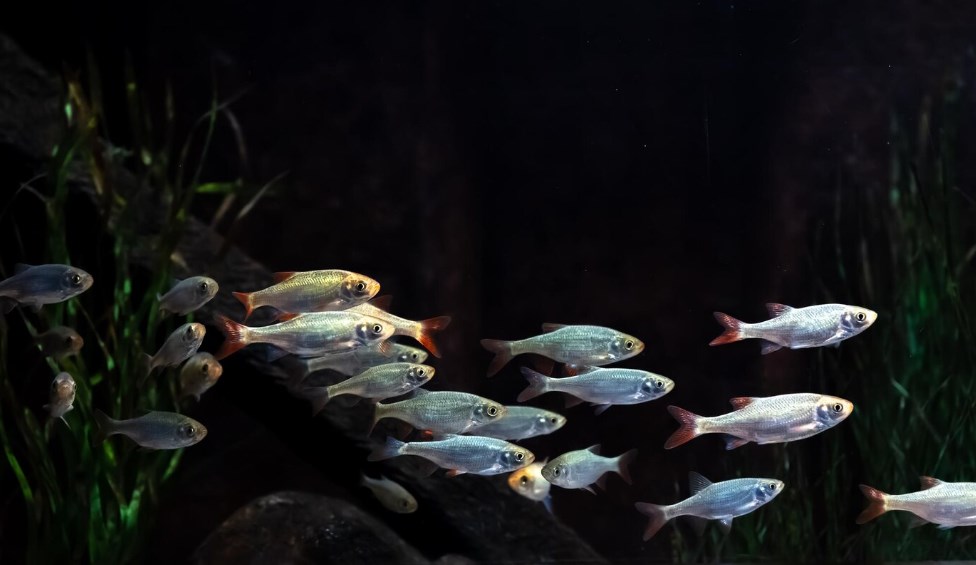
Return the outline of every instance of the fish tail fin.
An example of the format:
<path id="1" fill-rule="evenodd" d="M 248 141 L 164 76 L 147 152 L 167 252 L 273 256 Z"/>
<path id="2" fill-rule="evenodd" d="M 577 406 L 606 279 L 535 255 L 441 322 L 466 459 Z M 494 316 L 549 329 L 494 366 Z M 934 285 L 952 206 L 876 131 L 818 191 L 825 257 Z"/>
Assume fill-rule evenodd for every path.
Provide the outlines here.
<path id="1" fill-rule="evenodd" d="M 142 379 L 139 381 L 141 386 L 152 374 L 155 369 L 152 356 L 144 353 L 140 359 L 142 366 Z"/>
<path id="2" fill-rule="evenodd" d="M 712 340 L 709 345 L 713 346 L 730 343 L 742 340 L 746 337 L 742 331 L 743 322 L 733 317 L 721 312 L 714 312 L 714 317 L 725 329 L 724 333 Z"/>
<path id="3" fill-rule="evenodd" d="M 632 449 L 617 457 L 617 472 L 625 482 L 629 485 L 633 484 L 629 468 L 630 464 L 636 459 L 638 453 L 638 449 Z"/>
<path id="4" fill-rule="evenodd" d="M 441 316 L 428 319 L 419 322 L 414 338 L 436 357 L 441 358 L 440 352 L 433 338 L 432 334 L 437 333 L 443 330 L 451 323 L 451 316 Z"/>
<path id="5" fill-rule="evenodd" d="M 646 541 L 653 537 L 668 521 L 666 511 L 666 507 L 649 503 L 638 502 L 634 506 L 639 512 L 649 517 L 648 525 L 643 535 L 643 540 Z"/>
<path id="6" fill-rule="evenodd" d="M 495 355 L 489 365 L 487 376 L 491 377 L 498 373 L 513 357 L 511 349 L 511 342 L 502 340 L 486 339 L 482 339 L 480 343 L 487 350 Z"/>
<path id="7" fill-rule="evenodd" d="M 377 461 L 389 459 L 398 456 L 403 446 L 406 445 L 405 442 L 400 441 L 393 437 L 388 436 L 384 445 L 375 447 L 366 459 L 369 461 Z"/>
<path id="8" fill-rule="evenodd" d="M 667 408 L 669 413 L 679 422 L 680 428 L 669 437 L 664 446 L 665 449 L 671 449 L 687 442 L 702 434 L 699 425 L 700 416 L 684 409 L 672 405 Z"/>
<path id="9" fill-rule="evenodd" d="M 860 484 L 860 489 L 868 500 L 868 505 L 859 515 L 856 520 L 856 524 L 863 524 L 881 515 L 888 511 L 887 504 L 887 500 L 888 494 L 866 485 Z"/>
<path id="10" fill-rule="evenodd" d="M 522 367 L 521 371 L 523 375 L 529 383 L 528 387 L 519 394 L 517 398 L 517 402 L 524 402 L 548 392 L 548 383 L 550 378 L 527 367 Z"/>
<path id="11" fill-rule="evenodd" d="M 226 338 L 217 353 L 214 354 L 215 359 L 221 360 L 234 353 L 248 344 L 249 336 L 249 328 L 228 318 L 221 314 L 217 314 L 215 318 Z"/>
<path id="12" fill-rule="evenodd" d="M 322 392 L 314 397 L 310 397 L 309 399 L 312 405 L 312 410 L 313 416 L 317 416 L 325 407 L 329 402 L 331 400 L 330 387 L 323 387 Z"/>
<path id="13" fill-rule="evenodd" d="M 372 420 L 368 431 L 366 432 L 368 437 L 372 432 L 379 421 L 387 417 L 386 413 L 388 406 L 379 402 L 377 402 L 374 407 L 374 412 Z"/>
<path id="14" fill-rule="evenodd" d="M 232 292 L 233 296 L 240 301 L 245 308 L 245 312 L 244 321 L 246 321 L 252 313 L 254 308 L 253 302 L 253 298 L 252 293 Z"/>
<path id="15" fill-rule="evenodd" d="M 105 440 L 108 436 L 113 434 L 115 421 L 97 408 L 92 412 L 96 423 L 96 431 L 94 439 L 95 443 L 99 444 Z"/>

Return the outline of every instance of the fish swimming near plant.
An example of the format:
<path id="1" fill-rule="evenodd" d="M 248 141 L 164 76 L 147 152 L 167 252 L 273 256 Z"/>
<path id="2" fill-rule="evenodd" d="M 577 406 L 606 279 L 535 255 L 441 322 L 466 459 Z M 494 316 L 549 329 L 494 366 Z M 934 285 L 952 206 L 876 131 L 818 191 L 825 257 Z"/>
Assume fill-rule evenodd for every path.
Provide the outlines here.
<path id="1" fill-rule="evenodd" d="M 43 333 L 36 336 L 35 341 L 39 346 L 41 351 L 45 356 L 60 359 L 80 353 L 84 345 L 84 340 L 74 329 L 64 326 L 56 326 Z"/>
<path id="2" fill-rule="evenodd" d="M 222 365 L 208 352 L 198 352 L 187 360 L 182 367 L 179 375 L 180 397 L 194 397 L 198 402 L 205 392 L 215 385 L 218 380 L 222 375 Z"/>
<path id="3" fill-rule="evenodd" d="M 765 355 L 785 347 L 793 349 L 833 346 L 864 331 L 876 321 L 878 313 L 862 307 L 839 304 L 828 304 L 797 308 L 775 303 L 766 304 L 771 319 L 757 323 L 745 323 L 721 312 L 714 312 L 715 319 L 726 329 L 724 333 L 710 342 L 712 346 L 735 342 L 746 339 L 762 339 L 761 353 Z"/>
<path id="4" fill-rule="evenodd" d="M 195 354 L 201 345 L 206 332 L 205 327 L 199 323 L 186 323 L 179 327 L 170 334 L 155 355 L 144 355 L 147 370 L 146 374 L 147 378 L 158 368 L 178 365 Z"/>
<path id="5" fill-rule="evenodd" d="M 370 478 L 364 474 L 361 478 L 360 484 L 370 490 L 375 497 L 386 509 L 396 513 L 405 514 L 413 513 L 417 510 L 418 506 L 417 500 L 403 487 L 399 484 L 381 475 L 379 479 Z"/>
<path id="6" fill-rule="evenodd" d="M 405 363 L 422 364 L 428 359 L 428 353 L 422 349 L 398 343 L 390 342 L 392 353 L 384 353 L 376 346 L 357 349 L 340 353 L 335 353 L 301 360 L 302 371 L 296 380 L 300 382 L 312 373 L 324 370 L 333 370 L 348 376 L 356 375 L 372 367 L 384 364 L 401 362 Z"/>
<path id="7" fill-rule="evenodd" d="M 393 327 L 378 319 L 351 312 L 341 311 L 303 314 L 269 326 L 255 327 L 244 326 L 222 315 L 216 315 L 216 321 L 227 338 L 214 357 L 220 360 L 250 344 L 263 343 L 272 345 L 287 353 L 308 357 L 347 352 L 357 349 L 376 346 L 381 353 L 393 355 L 393 346 L 386 340 L 393 335 Z"/>
<path id="8" fill-rule="evenodd" d="M 388 404 L 376 403 L 372 427 L 379 421 L 386 418 L 395 418 L 410 424 L 417 429 L 429 431 L 435 434 L 459 434 L 467 432 L 496 420 L 505 415 L 507 410 L 504 406 L 489 399 L 468 393 L 452 391 L 439 391 L 431 392 L 416 388 L 414 398 Z"/>
<path id="9" fill-rule="evenodd" d="M 490 364 L 487 374 L 491 378 L 516 356 L 527 353 L 536 354 L 560 363 L 566 364 L 567 374 L 574 374 L 579 367 L 594 366 L 603 366 L 632 357 L 643 351 L 644 343 L 634 337 L 606 327 L 583 325 L 569 325 L 546 323 L 541 327 L 545 333 L 526 339 L 511 341 L 488 339 L 481 340 L 482 347 L 495 354 Z"/>
<path id="10" fill-rule="evenodd" d="M 637 449 L 632 449 L 616 457 L 604 457 L 599 455 L 600 445 L 595 445 L 586 449 L 568 452 L 548 462 L 541 471 L 542 476 L 550 483 L 568 489 L 581 489 L 596 494 L 591 485 L 596 484 L 605 490 L 606 475 L 611 472 L 619 474 L 628 485 L 633 483 L 629 471 L 629 466 L 637 456 Z"/>
<path id="11" fill-rule="evenodd" d="M 515 471 L 508 476 L 507 483 L 511 489 L 522 496 L 531 500 L 543 503 L 548 510 L 552 513 L 550 489 L 551 491 L 551 484 L 542 476 L 541 471 L 548 461 L 546 460 L 540 462 L 536 462 Z"/>
<path id="12" fill-rule="evenodd" d="M 922 490 L 898 495 L 888 494 L 866 485 L 860 485 L 861 490 L 868 500 L 869 506 L 856 518 L 856 523 L 863 524 L 889 511 L 904 511 L 916 515 L 912 527 L 929 523 L 937 524 L 940 529 L 948 529 L 960 526 L 976 526 L 976 483 L 968 482 L 945 482 L 935 478 L 924 476 L 920 478 Z"/>
<path id="13" fill-rule="evenodd" d="M 525 406 L 506 406 L 506 413 L 502 416 L 487 424 L 476 428 L 472 433 L 482 436 L 515 441 L 553 433 L 564 426 L 567 421 L 565 417 L 557 413 L 535 407 Z"/>
<path id="14" fill-rule="evenodd" d="M 16 264 L 14 275 L 0 282 L 0 311 L 7 313 L 19 305 L 29 307 L 35 311 L 46 305 L 60 303 L 79 295 L 90 288 L 93 283 L 93 278 L 89 273 L 72 266 L 56 264 L 34 265 Z"/>
<path id="15" fill-rule="evenodd" d="M 835 426 L 846 419 L 853 411 L 854 405 L 846 399 L 825 395 L 809 393 L 796 393 L 763 398 L 749 397 L 740 397 L 729 400 L 735 411 L 720 416 L 704 417 L 675 406 L 669 406 L 668 411 L 682 426 L 670 436 L 665 445 L 665 449 L 671 449 L 704 434 L 715 433 L 726 434 L 726 449 L 731 450 L 751 442 L 760 444 L 783 443 L 808 438 Z"/>
<path id="16" fill-rule="evenodd" d="M 283 313 L 301 313 L 343 310 L 370 300 L 379 292 L 380 286 L 378 282 L 364 275 L 344 270 L 333 269 L 301 272 L 280 272 L 274 274 L 274 284 L 268 288 L 250 293 L 234 292 L 233 294 L 245 307 L 245 322 L 254 310 L 268 305 Z"/>
<path id="17" fill-rule="evenodd" d="M 405 394 L 424 385 L 432 379 L 435 374 L 435 368 L 427 365 L 408 363 L 393 363 L 373 367 L 355 376 L 333 385 L 324 387 L 308 387 L 302 393 L 311 400 L 313 407 L 313 414 L 318 414 L 330 400 L 343 395 L 353 395 L 378 401 Z"/>
<path id="18" fill-rule="evenodd" d="M 476 436 L 449 435 L 433 441 L 413 442 L 403 442 L 388 436 L 385 445 L 376 448 L 368 457 L 369 462 L 388 459 L 402 455 L 413 455 L 421 457 L 449 470 L 447 476 L 452 477 L 463 474 L 492 475 L 507 473 L 531 464 L 535 458 L 534 454 L 526 449 L 499 439 Z"/>
<path id="19" fill-rule="evenodd" d="M 52 419 L 60 419 L 69 427 L 65 415 L 73 409 L 73 404 L 76 394 L 76 383 L 70 374 L 66 372 L 61 372 L 56 376 L 52 382 L 49 398 L 49 403 L 42 407 L 47 410 Z"/>
<path id="20" fill-rule="evenodd" d="M 152 411 L 140 417 L 117 421 L 95 408 L 94 414 L 98 429 L 96 441 L 100 442 L 112 435 L 124 435 L 143 448 L 159 450 L 177 449 L 194 445 L 202 440 L 207 435 L 207 430 L 202 424 L 191 418 L 178 413 Z"/>
<path id="21" fill-rule="evenodd" d="M 157 294 L 157 299 L 159 303 L 159 310 L 165 314 L 173 313 L 180 316 L 184 316 L 200 308 L 212 299 L 218 291 L 218 284 L 214 279 L 203 276 L 195 276 L 177 282 L 168 292 L 162 295 Z"/>
<path id="22" fill-rule="evenodd" d="M 516 398 L 520 403 L 549 392 L 562 392 L 573 396 L 567 399 L 566 406 L 570 407 L 585 401 L 597 406 L 596 414 L 600 414 L 613 405 L 632 405 L 657 399 L 669 393 L 674 388 L 674 382 L 666 377 L 645 371 L 631 369 L 584 367 L 577 376 L 558 378 L 548 377 L 524 366 L 521 370 L 530 385 Z"/>
<path id="23" fill-rule="evenodd" d="M 731 528 L 733 518 L 750 513 L 772 500 L 782 492 L 785 487 L 784 483 L 778 479 L 748 478 L 736 479 L 714 483 L 697 473 L 691 472 L 688 476 L 692 495 L 683 501 L 670 505 L 661 505 L 639 502 L 635 504 L 636 510 L 649 517 L 649 522 L 643 537 L 645 542 L 656 534 L 666 522 L 680 516 L 688 516 L 706 520 L 717 520 L 726 534 Z M 704 528 L 704 522 L 698 521 L 700 528 Z"/>
<path id="24" fill-rule="evenodd" d="M 450 316 L 441 316 L 420 321 L 415 321 L 396 316 L 386 311 L 389 305 L 389 297 L 382 297 L 371 302 L 352 307 L 348 310 L 383 320 L 395 328 L 394 335 L 404 335 L 414 339 L 420 343 L 437 358 L 441 357 L 439 350 L 433 339 L 433 334 L 443 330 L 452 322 Z"/>

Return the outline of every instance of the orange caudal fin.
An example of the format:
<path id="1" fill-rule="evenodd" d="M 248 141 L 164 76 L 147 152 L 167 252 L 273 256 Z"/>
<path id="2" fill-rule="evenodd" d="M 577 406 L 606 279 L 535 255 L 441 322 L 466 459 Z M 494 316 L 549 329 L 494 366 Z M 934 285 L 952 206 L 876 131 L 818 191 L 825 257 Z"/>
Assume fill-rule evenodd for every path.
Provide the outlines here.
<path id="1" fill-rule="evenodd" d="M 253 309 L 252 294 L 250 293 L 236 292 L 232 292 L 233 296 L 239 300 L 243 304 L 245 308 L 245 312 L 244 321 L 246 321 L 252 313 L 254 308 Z"/>
<path id="2" fill-rule="evenodd" d="M 451 316 L 441 316 L 421 321 L 417 333 L 414 337 L 420 343 L 432 354 L 437 358 L 441 357 L 440 351 L 433 339 L 432 334 L 442 331 L 451 323 Z"/>
<path id="3" fill-rule="evenodd" d="M 480 343 L 487 350 L 495 355 L 489 365 L 487 376 L 491 377 L 498 373 L 513 357 L 511 350 L 511 342 L 502 340 L 486 339 L 482 339 Z"/>
<path id="4" fill-rule="evenodd" d="M 635 504 L 635 508 L 644 515 L 649 517 L 648 525 L 643 536 L 643 540 L 646 541 L 653 537 L 667 522 L 667 518 L 663 506 L 647 503 L 639 502 Z"/>
<path id="5" fill-rule="evenodd" d="M 226 337 L 218 352 L 214 354 L 215 359 L 220 360 L 234 353 L 248 344 L 248 338 L 249 328 L 218 313 L 215 320 Z"/>
<path id="6" fill-rule="evenodd" d="M 673 433 L 668 439 L 664 445 L 665 449 L 671 449 L 681 445 L 702 434 L 698 427 L 698 421 L 700 416 L 679 407 L 671 405 L 667 408 L 669 413 L 680 423 L 680 428 Z"/>
<path id="7" fill-rule="evenodd" d="M 712 340 L 709 345 L 714 346 L 739 341 L 745 338 L 741 330 L 742 322 L 736 318 L 720 312 L 714 312 L 714 317 L 725 329 L 724 333 Z"/>
<path id="8" fill-rule="evenodd" d="M 887 511 L 887 494 L 879 490 L 869 486 L 862 484 L 858 487 L 868 500 L 868 505 L 860 514 L 856 520 L 856 524 L 863 524 L 879 516 Z"/>

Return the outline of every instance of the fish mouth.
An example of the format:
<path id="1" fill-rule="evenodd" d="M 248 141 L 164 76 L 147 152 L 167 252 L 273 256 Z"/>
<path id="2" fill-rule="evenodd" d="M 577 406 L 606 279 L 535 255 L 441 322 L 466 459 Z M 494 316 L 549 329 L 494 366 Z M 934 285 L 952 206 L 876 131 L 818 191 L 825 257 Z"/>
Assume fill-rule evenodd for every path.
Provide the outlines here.
<path id="1" fill-rule="evenodd" d="M 876 320 L 878 316 L 876 312 L 871 310 L 867 310 L 866 313 L 867 315 L 868 325 L 872 325 Z"/>
<path id="2" fill-rule="evenodd" d="M 370 299 L 374 298 L 378 294 L 380 290 L 380 285 L 377 281 L 373 280 L 367 280 L 366 283 L 366 292 Z"/>

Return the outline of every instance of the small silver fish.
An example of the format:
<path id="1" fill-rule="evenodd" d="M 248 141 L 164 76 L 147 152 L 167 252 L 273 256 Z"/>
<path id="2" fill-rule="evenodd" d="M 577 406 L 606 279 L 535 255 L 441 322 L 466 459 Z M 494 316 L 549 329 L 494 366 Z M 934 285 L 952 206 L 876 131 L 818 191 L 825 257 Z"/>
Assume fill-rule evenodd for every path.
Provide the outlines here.
<path id="1" fill-rule="evenodd" d="M 274 285 L 259 291 L 248 293 L 234 292 L 233 295 L 245 306 L 247 319 L 255 309 L 268 305 L 284 313 L 301 313 L 343 310 L 370 300 L 378 293 L 380 286 L 378 282 L 361 274 L 342 270 L 318 270 L 303 272 L 282 272 L 274 274 Z"/>
<path id="2" fill-rule="evenodd" d="M 635 504 L 637 510 L 650 518 L 643 538 L 646 542 L 657 533 L 662 526 L 670 520 L 679 516 L 691 516 L 707 520 L 718 520 L 725 533 L 730 530 L 733 518 L 750 513 L 779 495 L 784 488 L 784 483 L 776 479 L 750 478 L 736 479 L 713 483 L 696 472 L 690 472 L 689 479 L 692 496 L 678 503 L 665 506 L 639 502 Z"/>
<path id="3" fill-rule="evenodd" d="M 432 462 L 443 468 L 449 469 L 447 476 L 451 477 L 467 473 L 482 475 L 494 475 L 509 472 L 531 464 L 535 458 L 533 453 L 525 449 L 502 440 L 477 436 L 450 435 L 440 440 L 421 442 L 402 442 L 392 437 L 387 437 L 386 444 L 375 449 L 368 457 L 369 462 L 388 459 L 402 455 L 416 455 Z"/>
<path id="4" fill-rule="evenodd" d="M 418 504 L 415 498 L 403 487 L 397 483 L 381 475 L 380 479 L 374 479 L 362 474 L 360 484 L 369 489 L 380 503 L 387 509 L 393 512 L 403 514 L 407 514 L 415 512 L 418 508 Z"/>
<path id="5" fill-rule="evenodd" d="M 645 371 L 629 369 L 584 367 L 581 373 L 574 377 L 551 378 L 523 366 L 522 373 L 530 385 L 518 396 L 517 401 L 522 402 L 549 392 L 564 392 L 576 398 L 567 399 L 566 406 L 571 407 L 582 401 L 587 401 L 598 406 L 596 413 L 600 414 L 613 405 L 630 405 L 654 400 L 667 394 L 674 388 L 674 382 L 666 377 Z"/>
<path id="6" fill-rule="evenodd" d="M 83 270 L 66 265 L 52 264 L 33 266 L 18 263 L 15 267 L 15 275 L 0 282 L 0 311 L 7 313 L 18 305 L 28 306 L 35 310 L 39 310 L 41 306 L 63 302 L 80 294 L 90 288 L 93 283 L 93 277 Z"/>
<path id="7" fill-rule="evenodd" d="M 186 323 L 179 327 L 170 334 L 155 355 L 151 356 L 146 353 L 145 357 L 147 368 L 147 378 L 158 368 L 178 365 L 196 353 L 201 345 L 206 332 L 205 327 L 199 323 Z"/>
<path id="8" fill-rule="evenodd" d="M 567 419 L 560 414 L 538 408 L 526 406 L 506 406 L 506 414 L 490 423 L 475 429 L 472 433 L 482 436 L 515 441 L 553 433 L 565 425 Z"/>
<path id="9" fill-rule="evenodd" d="M 431 431 L 435 434 L 457 434 L 467 432 L 496 420 L 505 415 L 507 409 L 502 405 L 489 399 L 467 393 L 451 391 L 441 391 L 431 392 L 416 388 L 414 398 L 388 404 L 376 403 L 373 424 L 385 418 L 394 418 L 406 422 L 419 429 Z"/>
<path id="10" fill-rule="evenodd" d="M 196 444 L 206 436 L 207 430 L 202 424 L 191 418 L 177 413 L 152 411 L 142 416 L 133 419 L 119 420 L 112 419 L 96 408 L 94 415 L 100 431 L 96 441 L 102 441 L 109 436 L 118 434 L 126 436 L 144 448 L 161 450 L 182 448 Z"/>
<path id="11" fill-rule="evenodd" d="M 214 358 L 220 360 L 249 344 L 258 343 L 268 343 L 288 353 L 306 357 L 351 351 L 359 348 L 377 346 L 380 352 L 392 354 L 392 345 L 385 341 L 393 335 L 394 329 L 388 324 L 377 319 L 350 312 L 324 312 L 299 315 L 269 326 L 257 327 L 245 326 L 218 314 L 215 319 L 227 338 Z"/>
<path id="12" fill-rule="evenodd" d="M 386 355 L 375 346 L 301 360 L 304 368 L 299 382 L 312 373 L 323 370 L 333 370 L 348 376 L 356 375 L 369 368 L 388 363 L 402 362 L 418 364 L 424 363 L 428 357 L 428 352 L 418 348 L 391 342 L 392 348 L 392 354 Z"/>
<path id="13" fill-rule="evenodd" d="M 42 353 L 46 356 L 58 359 L 78 354 L 84 345 L 84 340 L 74 329 L 64 326 L 56 326 L 43 333 L 36 336 L 35 341 L 40 348 Z"/>
<path id="14" fill-rule="evenodd" d="M 50 394 L 50 402 L 42 407 L 49 412 L 51 418 L 60 418 L 67 427 L 68 423 L 64 417 L 66 413 L 72 410 L 76 392 L 76 384 L 71 375 L 66 372 L 61 372 L 53 379 Z"/>
<path id="15" fill-rule="evenodd" d="M 720 416 L 704 417 L 675 406 L 669 406 L 668 411 L 682 426 L 670 436 L 665 445 L 665 449 L 671 449 L 704 434 L 713 433 L 726 433 L 726 449 L 731 450 L 751 442 L 762 444 L 790 442 L 811 437 L 844 421 L 853 411 L 853 404 L 849 401 L 838 397 L 809 393 L 796 393 L 763 398 L 741 397 L 730 399 L 734 411 Z"/>
<path id="16" fill-rule="evenodd" d="M 547 462 L 548 461 L 535 462 L 512 473 L 509 477 L 507 482 L 510 488 L 524 497 L 537 502 L 545 502 L 550 496 L 551 484 L 542 476 L 541 471 Z"/>
<path id="17" fill-rule="evenodd" d="M 442 316 L 420 321 L 415 321 L 396 316 L 386 311 L 389 301 L 389 296 L 350 308 L 349 311 L 356 312 L 382 320 L 392 325 L 395 329 L 394 335 L 402 335 L 411 337 L 420 343 L 437 358 L 442 357 L 434 341 L 432 334 L 444 330 L 452 320 L 449 316 Z"/>
<path id="18" fill-rule="evenodd" d="M 188 359 L 181 369 L 179 377 L 180 391 L 180 397 L 193 396 L 198 402 L 202 395 L 214 385 L 222 375 L 222 365 L 208 352 L 199 352 Z"/>
<path id="19" fill-rule="evenodd" d="M 553 324 L 547 323 L 542 326 L 544 334 L 521 340 L 509 341 L 486 339 L 481 340 L 482 346 L 495 355 L 489 366 L 487 375 L 491 377 L 499 371 L 515 356 L 527 353 L 537 354 L 572 367 L 591 366 L 602 366 L 632 357 L 644 350 L 644 343 L 634 337 L 612 329 L 598 326 Z"/>
<path id="20" fill-rule="evenodd" d="M 343 395 L 353 395 L 377 401 L 402 395 L 424 385 L 432 379 L 435 373 L 434 367 L 410 363 L 393 363 L 373 367 L 358 375 L 336 384 L 325 387 L 310 387 L 305 389 L 305 395 L 311 399 L 313 407 L 313 414 L 318 414 L 332 398 Z"/>
<path id="21" fill-rule="evenodd" d="M 828 304 L 797 308 L 775 303 L 765 305 L 772 319 L 753 324 L 745 323 L 721 312 L 714 312 L 716 320 L 726 328 L 724 333 L 710 342 L 712 346 L 753 338 L 763 340 L 761 351 L 763 355 L 776 351 L 783 347 L 795 349 L 837 345 L 842 341 L 859 334 L 872 325 L 877 318 L 877 313 L 863 307 L 838 304 Z"/>
<path id="22" fill-rule="evenodd" d="M 628 485 L 632 483 L 628 467 L 637 456 L 637 449 L 632 449 L 616 457 L 603 457 L 599 455 L 600 445 L 595 445 L 586 449 L 568 452 L 554 459 L 544 466 L 541 472 L 544 478 L 552 484 L 569 489 L 583 489 L 596 494 L 590 485 L 595 483 L 605 490 L 606 473 L 617 472 Z"/>
<path id="23" fill-rule="evenodd" d="M 863 524 L 889 511 L 904 511 L 912 513 L 917 517 L 912 526 L 928 523 L 937 524 L 940 529 L 948 529 L 960 526 L 976 526 L 976 483 L 957 483 L 945 482 L 935 478 L 923 476 L 920 480 L 922 490 L 905 494 L 897 495 L 888 494 L 863 484 L 859 487 L 868 500 L 869 505 L 856 519 L 857 524 Z"/>
<path id="24" fill-rule="evenodd" d="M 183 316 L 200 308 L 212 299 L 218 291 L 218 284 L 214 279 L 203 276 L 194 276 L 178 282 L 164 295 L 156 295 L 160 304 L 159 309 L 163 314 L 172 313 Z"/>

